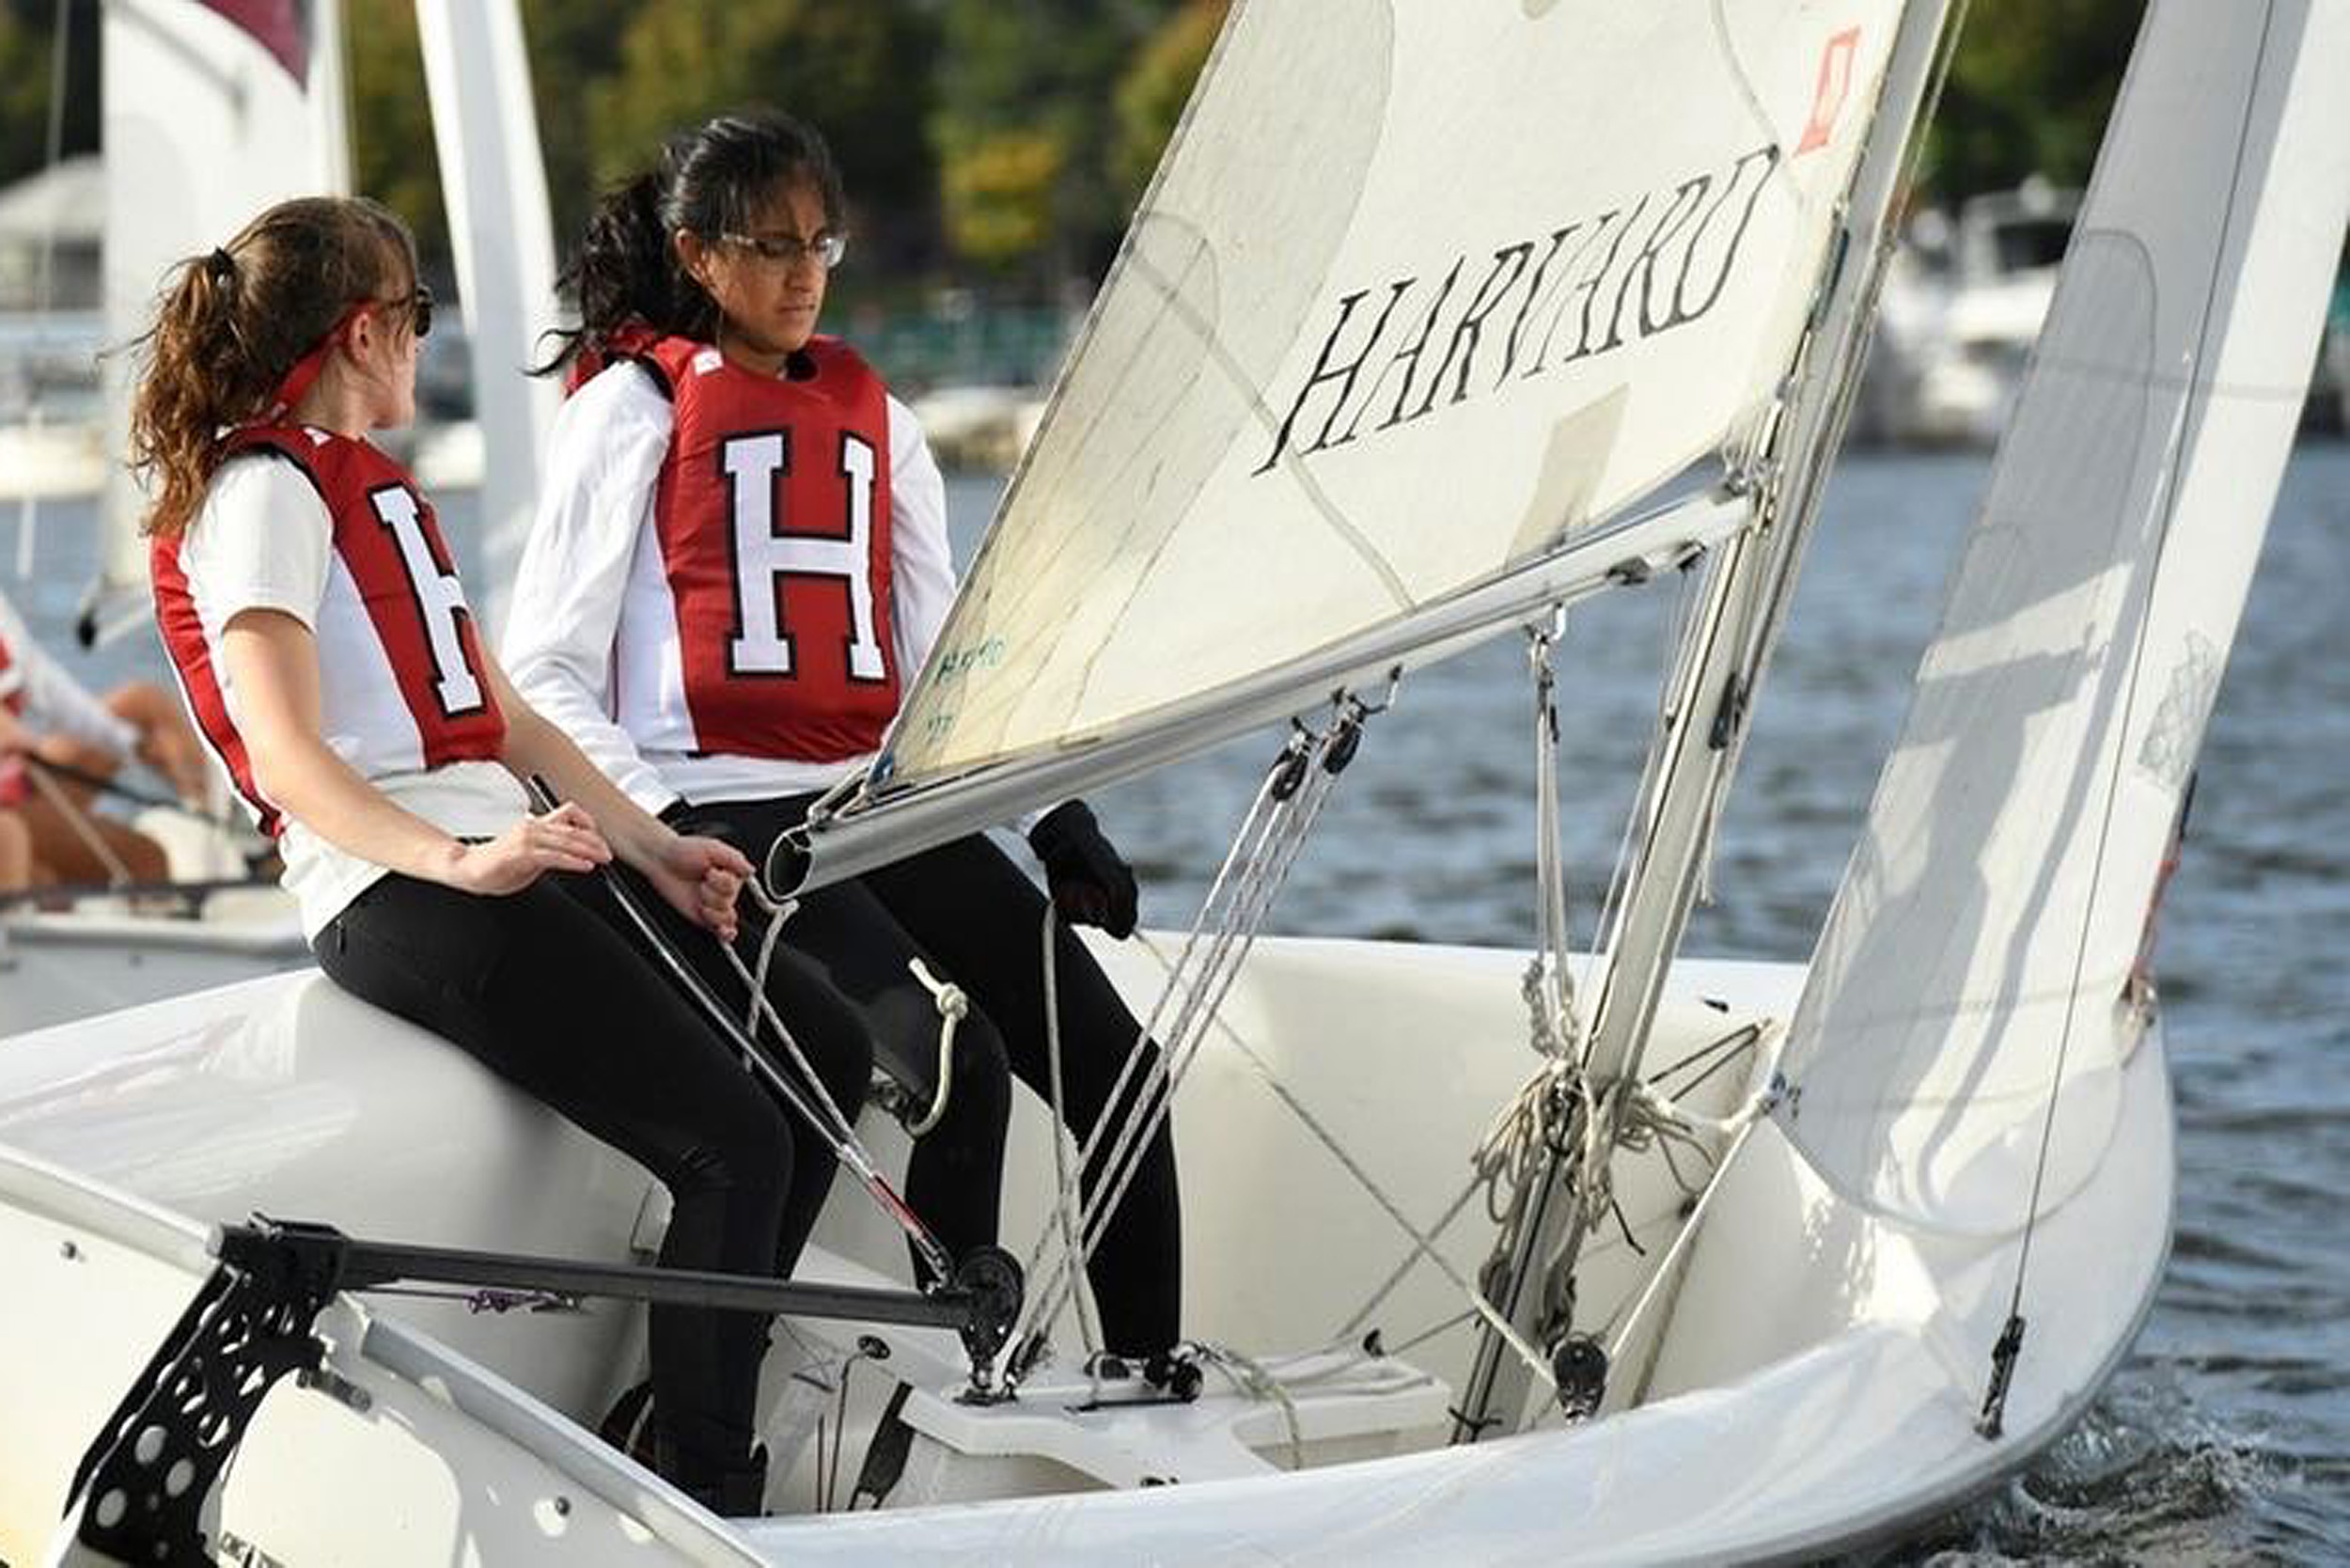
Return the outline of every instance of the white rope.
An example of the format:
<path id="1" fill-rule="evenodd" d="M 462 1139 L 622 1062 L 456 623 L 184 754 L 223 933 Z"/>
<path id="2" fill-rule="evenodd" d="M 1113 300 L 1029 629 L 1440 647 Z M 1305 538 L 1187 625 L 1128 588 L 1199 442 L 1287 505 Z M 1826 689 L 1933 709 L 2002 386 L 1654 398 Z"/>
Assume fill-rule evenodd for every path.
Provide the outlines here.
<path id="1" fill-rule="evenodd" d="M 1607 1345 L 1607 1359 L 1610 1366 L 1618 1364 L 1634 1333 L 1692 1243 L 1723 1184 L 1723 1179 L 1752 1132 L 1773 1102 L 1767 1096 L 1758 1096 L 1735 1117 L 1715 1125 L 1734 1128 L 1728 1149 L 1629 1311 L 1623 1314 Z"/>
<path id="2" fill-rule="evenodd" d="M 756 902 L 770 917 L 769 928 L 761 940 L 757 971 L 745 965 L 730 943 L 718 943 L 747 992 L 750 1009 L 745 1029 L 756 1038 L 758 1025 L 762 1019 L 783 1045 L 790 1059 L 807 1083 L 816 1103 L 825 1113 L 838 1140 L 833 1147 L 836 1154 L 847 1159 L 854 1152 L 853 1168 L 877 1171 L 877 1167 L 856 1138 L 852 1119 L 845 1115 L 767 996 L 766 982 L 783 924 L 797 908 L 796 900 L 771 901 L 755 879 L 744 885 Z M 820 1136 L 827 1130 L 819 1125 Z"/>
<path id="3" fill-rule="evenodd" d="M 755 878 L 745 885 L 757 903 L 770 916 L 770 929 L 762 940 L 758 972 L 745 965 L 731 943 L 713 936 L 747 990 L 755 1020 L 763 1019 L 832 1125 L 828 1127 L 803 1103 L 812 1128 L 838 1161 L 849 1168 L 866 1192 L 900 1226 L 941 1279 L 952 1278 L 953 1260 L 882 1174 L 875 1161 L 855 1133 L 853 1120 L 844 1114 L 767 996 L 764 982 L 783 921 L 797 908 L 795 900 L 772 900 Z M 778 1074 L 775 1075 L 778 1087 L 788 1088 Z M 745 1030 L 755 1039 L 756 1027 Z"/>
<path id="4" fill-rule="evenodd" d="M 1228 1346 L 1209 1341 L 1194 1341 L 1192 1346 L 1200 1359 L 1221 1372 L 1240 1392 L 1255 1400 L 1275 1402 L 1282 1415 L 1293 1472 L 1306 1468 L 1302 1429 L 1295 1402 L 1282 1380 L 1254 1359 Z"/>
<path id="5" fill-rule="evenodd" d="M 1300 792 L 1304 804 L 1277 821 L 1277 831 L 1268 839 L 1268 863 L 1243 868 L 1242 894 L 1230 927 L 1218 936 L 1169 1033 L 1171 1043 L 1155 1067 L 1163 1087 L 1146 1081 L 1143 1119 L 1129 1118 L 1109 1157 L 1117 1173 L 1115 1188 L 1089 1217 L 1083 1241 L 1089 1257 L 1140 1164 L 1142 1154 L 1170 1113 L 1173 1095 L 1197 1057 L 1207 1029 L 1237 978 L 1259 931 L 1328 793 L 1331 776 L 1316 768 Z"/>
<path id="6" fill-rule="evenodd" d="M 744 1023 L 746 1033 L 756 1034 L 759 1016 L 759 997 L 763 996 L 773 959 L 786 923 L 798 908 L 797 899 L 771 900 L 763 887 L 754 877 L 745 888 L 769 917 L 767 929 L 760 940 L 755 970 L 745 978 L 751 1000 L 747 1000 Z"/>
<path id="7" fill-rule="evenodd" d="M 1684 1114 L 1635 1078 L 1595 1087 L 1582 1069 L 1588 1038 L 1576 1007 L 1567 951 L 1569 925 L 1565 879 L 1559 853 L 1557 752 L 1559 737 L 1551 651 L 1563 617 L 1547 632 L 1529 632 L 1529 670 L 1535 684 L 1537 786 L 1538 949 L 1522 979 L 1531 1045 L 1543 1060 L 1491 1126 L 1471 1161 L 1497 1237 L 1470 1302 L 1509 1350 L 1546 1385 L 1557 1387 L 1548 1364 L 1506 1320 L 1483 1289 L 1498 1282 L 1517 1244 L 1532 1183 L 1545 1154 L 1555 1152 L 1566 1168 L 1562 1178 L 1574 1206 L 1567 1237 L 1595 1231 L 1616 1208 L 1612 1174 L 1616 1152 L 1656 1148 L 1679 1179 L 1670 1150 L 1677 1143 L 1707 1155 L 1697 1133 L 1722 1127 Z M 1628 819 L 1602 909 L 1601 930 L 1611 924 L 1621 902 L 1641 812 L 1654 808 L 1645 803 Z M 1564 1310 L 1573 1280 L 1560 1270 L 1569 1252 L 1563 1240 L 1536 1275 L 1554 1312 Z M 1686 579 L 1674 621 L 1690 613 Z M 1673 692 L 1670 657 L 1660 704 Z"/>
<path id="8" fill-rule="evenodd" d="M 1537 1049 L 1548 1056 L 1564 1056 L 1580 1048 L 1583 1035 L 1568 958 L 1570 929 L 1567 887 L 1560 847 L 1561 823 L 1559 806 L 1559 727 L 1552 652 L 1555 636 L 1564 629 L 1563 609 L 1550 630 L 1528 633 L 1529 669 L 1533 679 L 1537 796 L 1537 949 L 1525 978 L 1525 996 L 1533 1014 L 1533 1037 Z"/>
<path id="9" fill-rule="evenodd" d="M 940 1016 L 937 1079 L 931 1104 L 919 1119 L 906 1125 L 910 1136 L 918 1138 L 932 1131 L 941 1120 L 949 1103 L 953 1082 L 954 1046 L 958 1026 L 969 1012 L 967 996 L 958 985 L 934 978 L 919 956 L 908 959 L 908 967 L 916 980 L 931 995 Z"/>

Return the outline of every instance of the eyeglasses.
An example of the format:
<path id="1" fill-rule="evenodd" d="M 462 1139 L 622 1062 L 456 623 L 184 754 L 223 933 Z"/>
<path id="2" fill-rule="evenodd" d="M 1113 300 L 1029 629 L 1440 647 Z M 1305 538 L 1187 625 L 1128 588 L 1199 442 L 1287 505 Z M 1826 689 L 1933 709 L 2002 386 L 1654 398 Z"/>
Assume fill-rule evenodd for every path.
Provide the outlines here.
<path id="1" fill-rule="evenodd" d="M 826 272 L 838 266 L 845 255 L 847 235 L 828 230 L 806 240 L 791 234 L 749 234 L 725 231 L 717 236 L 720 241 L 746 252 L 771 265 L 791 267 L 812 257 Z"/>

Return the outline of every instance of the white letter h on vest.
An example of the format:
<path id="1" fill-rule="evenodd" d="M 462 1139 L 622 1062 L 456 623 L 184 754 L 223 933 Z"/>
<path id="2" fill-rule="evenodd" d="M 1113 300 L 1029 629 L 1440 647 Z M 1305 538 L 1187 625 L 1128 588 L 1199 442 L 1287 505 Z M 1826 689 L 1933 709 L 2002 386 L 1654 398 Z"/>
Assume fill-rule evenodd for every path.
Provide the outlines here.
<path id="1" fill-rule="evenodd" d="M 887 673 L 877 635 L 870 564 L 872 482 L 870 451 L 859 441 L 845 444 L 842 467 L 849 481 L 848 538 L 777 532 L 774 507 L 778 477 L 789 473 L 784 434 L 770 432 L 728 440 L 722 456 L 731 497 L 739 633 L 729 645 L 730 666 L 738 673 L 790 674 L 794 666 L 791 635 L 781 622 L 776 578 L 785 575 L 828 576 L 844 580 L 850 599 L 853 629 L 847 651 L 849 675 L 857 680 L 879 681 Z"/>

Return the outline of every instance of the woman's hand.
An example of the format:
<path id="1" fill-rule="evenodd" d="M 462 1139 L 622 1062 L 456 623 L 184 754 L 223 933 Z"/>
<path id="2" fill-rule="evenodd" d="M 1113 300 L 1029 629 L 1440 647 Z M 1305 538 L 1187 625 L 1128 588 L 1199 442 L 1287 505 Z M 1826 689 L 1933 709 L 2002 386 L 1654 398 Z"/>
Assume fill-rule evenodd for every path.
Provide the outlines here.
<path id="1" fill-rule="evenodd" d="M 611 860 L 613 854 L 586 810 L 568 802 L 543 816 L 528 816 L 494 839 L 477 844 L 459 844 L 441 881 L 462 891 L 485 895 L 508 895 L 523 891 L 548 870 L 584 872 Z"/>
<path id="2" fill-rule="evenodd" d="M 716 839 L 670 833 L 648 862 L 638 868 L 665 900 L 688 918 L 731 943 L 738 930 L 736 900 L 753 870 L 748 860 L 731 845 Z"/>
<path id="3" fill-rule="evenodd" d="M 1072 799 L 1048 811 L 1028 832 L 1029 842 L 1044 867 L 1051 900 L 1072 924 L 1094 925 L 1120 941 L 1131 936 L 1137 919 L 1138 889 L 1131 868 L 1100 829 L 1092 812 L 1083 802 Z"/>
<path id="4" fill-rule="evenodd" d="M 136 758 L 164 777 L 182 803 L 201 807 L 209 791 L 205 754 L 192 729 L 175 709 L 148 722 L 140 723 Z"/>

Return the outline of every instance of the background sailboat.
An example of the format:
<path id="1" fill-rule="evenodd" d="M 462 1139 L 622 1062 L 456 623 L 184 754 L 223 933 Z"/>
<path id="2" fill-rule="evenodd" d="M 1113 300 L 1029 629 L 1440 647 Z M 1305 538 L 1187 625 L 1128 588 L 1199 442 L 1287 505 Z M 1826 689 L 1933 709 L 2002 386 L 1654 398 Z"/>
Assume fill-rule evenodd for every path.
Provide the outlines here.
<path id="1" fill-rule="evenodd" d="M 2209 8 L 2160 4 L 2150 18 L 2043 357 L 1815 970 L 1679 963 L 1645 1030 L 1648 1066 L 1747 1030 L 1747 1078 L 1682 1099 L 1699 1142 L 1731 1154 L 1692 1216 L 1657 1158 L 1613 1161 L 1626 1220 L 1651 1250 L 1587 1246 L 1573 1325 L 1622 1332 L 1601 1421 L 1286 1474 L 1292 1446 L 1326 1459 L 1326 1428 L 1283 1436 L 1279 1400 L 1233 1429 L 1260 1473 L 1171 1487 L 713 1529 L 504 1382 L 592 1415 L 610 1320 L 505 1324 L 401 1308 L 496 1370 L 494 1377 L 353 1303 L 334 1309 L 332 1368 L 369 1403 L 282 1388 L 252 1438 L 221 1527 L 290 1560 L 379 1539 L 393 1519 L 441 1550 L 715 1560 L 881 1560 L 940 1547 L 1046 1560 L 1258 1554 L 1646 1560 L 1803 1554 L 1881 1532 L 1986 1482 L 2063 1427 L 2125 1346 L 2162 1260 L 2171 1162 L 2160 1040 L 2123 984 L 2208 690 L 2197 639 L 2223 648 L 2283 447 L 2350 188 L 2342 110 L 2324 83 L 2350 38 L 2350 7 L 2272 4 L 2249 31 L 2218 30 Z M 13 1044 L 1 1083 L 3 1241 L 25 1292 L 0 1343 L 36 1343 L 103 1300 L 121 1332 L 85 1366 L 0 1358 L 0 1400 L 50 1413 L 26 1501 L 0 1495 L 0 1528 L 47 1529 L 57 1465 L 114 1398 L 205 1266 L 186 1221 L 108 1195 L 110 1180 L 187 1214 L 265 1200 L 368 1227 L 495 1234 L 525 1224 L 591 1250 L 644 1224 L 627 1170 L 308 979 L 287 979 Z M 1205 1329 L 1254 1346 L 1318 1341 L 1351 1261 L 1395 1254 L 1371 1187 L 1428 1215 L 1457 1184 L 1460 1153 L 1525 1069 L 1518 956 L 1264 942 L 1238 980 L 1184 1090 L 1183 1127 L 1213 1127 L 1218 1159 L 1189 1162 Z M 1054 1459 L 945 1409 L 925 1376 L 936 1347 L 890 1334 L 928 1495 L 944 1500 L 1076 1488 L 1098 1435 L 1047 1411 L 1009 1412 L 1058 1433 Z M 406 1148 L 349 1108 L 410 1103 L 472 1125 L 440 1147 Z M 2031 1322 L 1994 1440 L 1977 1423 L 2020 1279 Z M 896 1243 L 837 1209 L 825 1231 L 845 1267 L 895 1265 Z M 1355 1172 L 1303 1161 L 1299 1104 L 1340 1146 L 1378 1156 Z M 1429 1441 L 1425 1402 L 1384 1387 L 1394 1438 Z M 1391 1320 L 1414 1322 L 1451 1286 L 1423 1267 Z M 365 1496 L 317 1497 L 321 1455 L 371 1480 Z M 1473 1350 L 1468 1328 L 1412 1356 L 1456 1376 Z M 1487 1237 L 1445 1236 L 1435 1250 L 1458 1274 L 1474 1271 Z M 1775 1085 L 1762 1046 L 1794 1018 Z M 563 1178 L 540 1186 L 513 1173 L 552 1158 Z M 1024 1150 L 1032 1208 L 1050 1159 Z M 223 1141 L 229 1114 L 268 1136 Z M 1320 1414 L 1302 1381 L 1286 1402 Z"/>
<path id="2" fill-rule="evenodd" d="M 124 0 L 104 7 L 102 94 L 108 206 L 103 251 L 106 341 L 127 346 L 147 329 L 158 281 L 174 263 L 217 243 L 273 200 L 352 185 L 339 0 L 268 6 Z M 520 374 L 554 317 L 554 263 L 546 192 L 519 18 L 513 5 L 419 0 L 417 14 L 461 295 L 467 310 L 483 462 L 479 503 L 492 581 L 506 583 L 529 518 L 555 390 Z M 15 972 L 0 999 L 0 1034 L 306 962 L 289 902 L 267 891 L 233 889 L 126 909 L 118 900 L 86 900 L 69 910 L 11 912 L 0 933 Z M 134 353 L 115 352 L 101 361 L 106 464 L 99 512 L 103 546 L 80 621 L 84 641 L 151 635 L 141 488 L 126 464 L 130 390 L 140 367 Z M 200 886 L 238 876 L 244 841 L 167 811 L 144 822 L 172 851 L 176 877 Z M 482 595 L 494 617 L 498 595 Z"/>

